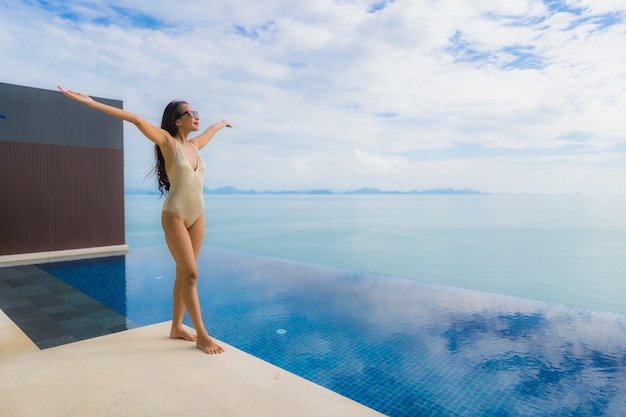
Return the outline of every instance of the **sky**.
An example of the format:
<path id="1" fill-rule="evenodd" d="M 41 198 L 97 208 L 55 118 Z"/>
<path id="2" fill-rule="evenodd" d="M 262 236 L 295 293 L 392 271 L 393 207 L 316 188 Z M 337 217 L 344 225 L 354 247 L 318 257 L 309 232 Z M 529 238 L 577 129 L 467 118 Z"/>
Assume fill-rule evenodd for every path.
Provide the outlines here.
<path id="1" fill-rule="evenodd" d="M 242 190 L 351 190 L 365 187 L 401 191 L 464 187 L 486 193 L 538 193 L 625 194 L 626 186 L 626 2 L 620 0 L 324 0 L 308 1 L 102 0 L 94 1 L 4 0 L 0 5 L 0 82 L 54 90 L 57 85 L 98 97 L 122 100 L 125 108 L 158 125 L 167 102 L 182 98 L 200 113 L 202 129 L 226 118 L 235 128 L 221 130 L 201 153 L 206 165 L 205 187 L 212 189 L 229 185 Z M 154 190 L 157 180 L 146 176 L 153 167 L 153 145 L 130 124 L 124 124 L 125 180 L 126 190 Z"/>

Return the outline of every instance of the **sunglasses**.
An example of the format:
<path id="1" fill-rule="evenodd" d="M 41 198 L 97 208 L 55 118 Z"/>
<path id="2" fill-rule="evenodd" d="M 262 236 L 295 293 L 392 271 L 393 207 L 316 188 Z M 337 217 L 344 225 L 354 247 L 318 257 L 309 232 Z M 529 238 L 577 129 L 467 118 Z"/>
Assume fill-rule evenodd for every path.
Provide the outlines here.
<path id="1" fill-rule="evenodd" d="M 179 118 L 183 117 L 185 114 L 189 114 L 193 119 L 199 119 L 199 113 L 196 111 L 192 110 L 188 110 L 180 115 Z"/>

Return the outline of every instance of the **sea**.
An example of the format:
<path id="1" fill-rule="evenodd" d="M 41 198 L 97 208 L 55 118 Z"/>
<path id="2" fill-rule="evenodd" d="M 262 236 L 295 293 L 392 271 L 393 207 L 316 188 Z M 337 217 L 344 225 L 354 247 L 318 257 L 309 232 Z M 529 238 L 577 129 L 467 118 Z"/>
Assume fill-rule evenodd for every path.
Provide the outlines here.
<path id="1" fill-rule="evenodd" d="M 626 195 L 539 195 L 479 194 L 420 195 L 392 194 L 359 195 L 271 194 L 213 195 L 205 195 L 206 227 L 204 245 L 243 252 L 430 282 L 551 302 L 622 314 L 626 314 Z M 130 248 L 165 245 L 160 216 L 163 200 L 160 196 L 129 194 L 125 198 L 126 240 Z"/>

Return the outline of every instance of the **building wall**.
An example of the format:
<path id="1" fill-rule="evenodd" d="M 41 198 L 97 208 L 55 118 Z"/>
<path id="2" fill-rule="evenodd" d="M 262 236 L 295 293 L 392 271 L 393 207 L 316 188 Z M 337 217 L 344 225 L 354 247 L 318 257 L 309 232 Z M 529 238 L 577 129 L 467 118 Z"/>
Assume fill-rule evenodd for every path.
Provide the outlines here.
<path id="1" fill-rule="evenodd" d="M 0 83 L 0 113 L 7 117 L 0 119 L 0 255 L 6 255 L 121 245 L 125 243 L 124 218 L 123 133 L 122 121 L 103 114 L 64 97 L 60 92 Z M 122 109 L 122 101 L 98 98 L 98 100 Z"/>

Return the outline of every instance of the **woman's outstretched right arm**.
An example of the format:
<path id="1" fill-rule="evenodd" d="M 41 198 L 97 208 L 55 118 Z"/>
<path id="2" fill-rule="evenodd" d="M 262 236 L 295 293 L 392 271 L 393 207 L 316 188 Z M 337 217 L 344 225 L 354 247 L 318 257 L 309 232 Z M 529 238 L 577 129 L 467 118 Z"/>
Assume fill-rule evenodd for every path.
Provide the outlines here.
<path id="1" fill-rule="evenodd" d="M 164 145 L 166 141 L 172 137 L 164 130 L 151 124 L 140 116 L 122 109 L 105 104 L 94 100 L 89 96 L 82 93 L 64 89 L 58 85 L 59 90 L 67 97 L 109 115 L 134 124 L 146 137 L 155 143 L 160 146 Z"/>

